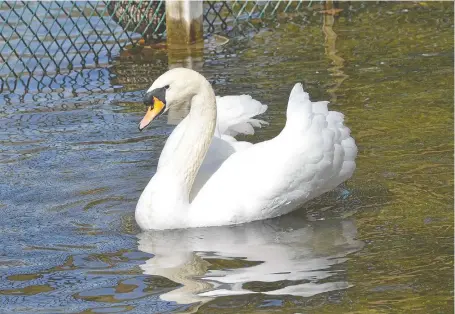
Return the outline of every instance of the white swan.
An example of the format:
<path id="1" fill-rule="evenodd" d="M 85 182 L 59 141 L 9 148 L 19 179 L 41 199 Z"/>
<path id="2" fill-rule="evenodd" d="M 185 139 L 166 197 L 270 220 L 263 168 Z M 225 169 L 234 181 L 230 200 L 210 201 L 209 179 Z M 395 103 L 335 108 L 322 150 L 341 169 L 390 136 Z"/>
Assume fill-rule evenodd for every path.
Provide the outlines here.
<path id="1" fill-rule="evenodd" d="M 191 107 L 189 113 L 168 138 L 159 160 L 157 171 L 142 193 L 136 208 L 135 217 L 138 224 L 142 229 L 168 229 L 235 224 L 274 217 L 288 213 L 307 201 L 332 189 L 350 177 L 355 169 L 355 160 L 357 148 L 348 128 L 343 125 L 343 114 L 326 109 L 328 102 L 311 102 L 308 94 L 304 92 L 301 84 L 296 84 L 292 90 L 288 103 L 286 124 L 280 134 L 273 139 L 255 144 L 236 141 L 232 136 L 238 133 L 253 133 L 252 126 L 260 126 L 262 121 L 251 119 L 268 108 L 247 95 L 220 97 L 216 98 L 210 83 L 200 74 L 190 69 L 176 68 L 161 75 L 150 87 L 144 99 L 148 109 L 138 128 L 142 130 L 158 115 L 166 111 L 171 107 L 189 100 Z"/>

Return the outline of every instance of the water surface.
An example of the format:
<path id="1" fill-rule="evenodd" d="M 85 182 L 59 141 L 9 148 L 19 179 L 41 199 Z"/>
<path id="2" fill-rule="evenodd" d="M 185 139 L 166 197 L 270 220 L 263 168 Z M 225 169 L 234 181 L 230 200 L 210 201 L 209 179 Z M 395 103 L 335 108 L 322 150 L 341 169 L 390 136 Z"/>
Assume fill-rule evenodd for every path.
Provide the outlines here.
<path id="1" fill-rule="evenodd" d="M 335 17 L 318 13 L 318 7 L 299 13 L 282 15 L 231 36 L 229 43 L 221 47 L 208 47 L 194 64 L 211 81 L 218 95 L 247 93 L 270 106 L 263 118 L 271 124 L 246 140 L 258 141 L 274 137 L 284 125 L 284 113 L 288 95 L 294 82 L 301 82 L 314 100 L 331 100 L 331 109 L 343 112 L 359 147 L 357 171 L 347 183 L 285 217 L 233 227 L 141 233 L 134 221 L 134 207 L 141 192 L 154 172 L 160 152 L 173 127 L 166 116 L 159 118 L 146 132 L 138 133 L 137 124 L 143 114 L 142 93 L 158 75 L 168 69 L 168 51 L 152 49 L 125 52 L 95 71 L 103 77 L 84 75 L 84 82 L 105 88 L 84 89 L 75 81 L 75 88 L 71 89 L 71 73 L 64 78 L 60 87 L 39 93 L 40 97 L 3 92 L 0 110 L 0 207 L 2 213 L 0 259 L 0 302 L 3 313 L 106 313 L 121 312 L 136 313 L 198 310 L 202 313 L 311 312 L 355 312 L 388 313 L 392 312 L 449 313 L 453 311 L 453 3 L 405 3 L 357 3 L 349 10 L 347 6 Z M 70 90 L 61 93 L 62 86 Z"/>

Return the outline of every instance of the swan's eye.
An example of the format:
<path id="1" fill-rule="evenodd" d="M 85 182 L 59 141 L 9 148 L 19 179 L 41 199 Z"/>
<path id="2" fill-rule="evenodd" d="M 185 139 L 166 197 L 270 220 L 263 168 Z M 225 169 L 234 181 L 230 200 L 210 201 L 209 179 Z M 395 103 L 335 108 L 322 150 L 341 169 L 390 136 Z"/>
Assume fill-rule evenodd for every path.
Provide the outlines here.
<path id="1" fill-rule="evenodd" d="M 164 87 L 166 90 L 170 88 L 170 86 L 169 85 L 165 85 Z"/>

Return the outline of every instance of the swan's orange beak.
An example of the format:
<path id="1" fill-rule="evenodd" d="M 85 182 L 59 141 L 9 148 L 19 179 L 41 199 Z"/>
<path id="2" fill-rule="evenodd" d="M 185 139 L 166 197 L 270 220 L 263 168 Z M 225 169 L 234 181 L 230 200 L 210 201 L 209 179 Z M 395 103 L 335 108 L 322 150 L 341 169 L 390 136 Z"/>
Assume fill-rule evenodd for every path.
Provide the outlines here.
<path id="1" fill-rule="evenodd" d="M 139 125 L 139 130 L 141 131 L 150 124 L 153 119 L 161 113 L 165 107 L 165 104 L 160 100 L 156 97 L 153 97 L 153 101 L 152 105 L 149 105 L 146 113 Z"/>

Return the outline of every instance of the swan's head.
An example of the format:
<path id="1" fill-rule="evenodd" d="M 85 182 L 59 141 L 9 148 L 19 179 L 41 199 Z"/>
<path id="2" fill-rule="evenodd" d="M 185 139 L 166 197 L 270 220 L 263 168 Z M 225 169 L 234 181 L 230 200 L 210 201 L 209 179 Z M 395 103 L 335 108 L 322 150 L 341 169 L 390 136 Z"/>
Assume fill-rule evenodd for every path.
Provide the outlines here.
<path id="1" fill-rule="evenodd" d="M 183 68 L 175 68 L 166 72 L 156 79 L 146 93 L 144 97 L 144 103 L 147 107 L 147 111 L 144 117 L 139 124 L 139 130 L 142 130 L 151 123 L 153 119 L 165 112 L 171 107 L 191 100 L 192 97 L 199 93 L 200 87 L 202 82 L 206 81 L 204 77 L 194 70 Z"/>

